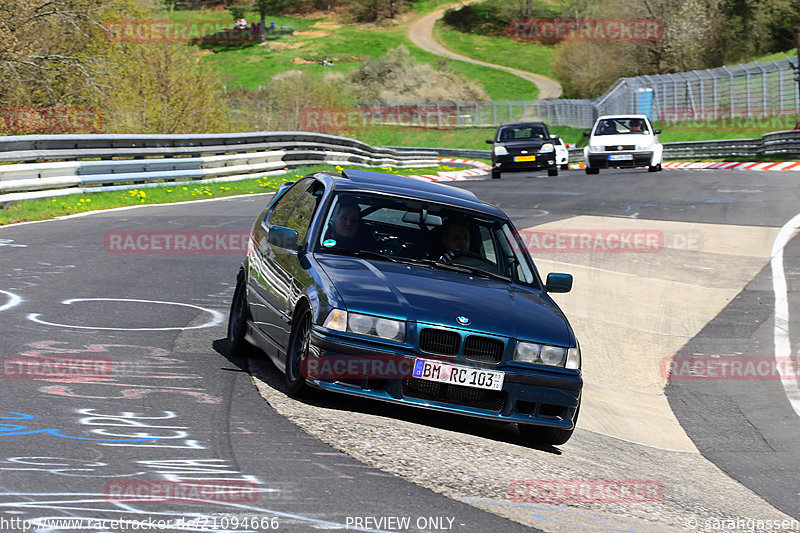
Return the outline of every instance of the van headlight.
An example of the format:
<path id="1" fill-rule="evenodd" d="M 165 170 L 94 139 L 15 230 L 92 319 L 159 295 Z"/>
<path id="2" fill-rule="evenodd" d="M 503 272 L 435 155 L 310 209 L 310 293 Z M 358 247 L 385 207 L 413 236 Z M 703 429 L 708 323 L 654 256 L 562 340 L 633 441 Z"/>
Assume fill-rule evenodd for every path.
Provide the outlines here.
<path id="1" fill-rule="evenodd" d="M 406 326 L 405 322 L 387 318 L 350 312 L 333 308 L 329 313 L 323 325 L 325 327 L 333 330 L 353 333 L 381 338 L 381 339 L 399 342 L 404 342 L 405 338 Z"/>

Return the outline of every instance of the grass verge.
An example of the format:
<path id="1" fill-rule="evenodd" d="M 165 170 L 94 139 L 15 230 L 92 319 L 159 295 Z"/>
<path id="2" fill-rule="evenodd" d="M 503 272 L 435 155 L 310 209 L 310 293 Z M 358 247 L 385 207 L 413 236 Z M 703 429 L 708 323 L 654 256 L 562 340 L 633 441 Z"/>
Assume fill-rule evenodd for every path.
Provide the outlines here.
<path id="1" fill-rule="evenodd" d="M 554 47 L 541 44 L 514 40 L 507 37 L 482 35 L 462 32 L 449 27 L 439 20 L 434 27 L 434 34 L 437 40 L 452 51 L 468 57 L 482 61 L 543 75 L 552 78 L 553 74 L 550 64 Z"/>
<path id="2" fill-rule="evenodd" d="M 126 206 L 170 203 L 247 194 L 266 193 L 275 191 L 282 183 L 295 180 L 310 173 L 326 171 L 341 172 L 342 166 L 319 165 L 298 168 L 291 170 L 287 174 L 240 181 L 208 184 L 196 184 L 156 187 L 120 191 L 70 195 L 47 199 L 22 201 L 0 211 L 0 226 L 22 222 L 44 220 L 67 215 Z M 371 170 L 392 174 L 430 174 L 442 170 L 454 170 L 451 166 L 410 169 L 397 169 L 390 167 L 376 168 Z"/>

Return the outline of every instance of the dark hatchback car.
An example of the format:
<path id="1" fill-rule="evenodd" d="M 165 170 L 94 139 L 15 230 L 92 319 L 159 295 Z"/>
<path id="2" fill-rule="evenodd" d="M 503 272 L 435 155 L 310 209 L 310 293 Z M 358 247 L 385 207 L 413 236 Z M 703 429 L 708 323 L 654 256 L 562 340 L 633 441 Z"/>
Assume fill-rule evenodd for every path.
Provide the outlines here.
<path id="1" fill-rule="evenodd" d="M 255 221 L 247 254 L 238 276 L 229 318 L 228 339 L 233 353 L 245 353 L 251 343 L 265 352 L 283 373 L 289 394 L 296 395 L 311 387 L 390 402 L 518 424 L 521 435 L 535 443 L 562 444 L 570 438 L 577 420 L 583 382 L 579 346 L 569 322 L 547 292 L 569 292 L 573 278 L 568 274 L 550 274 L 543 283 L 517 231 L 504 213 L 462 189 L 403 177 L 347 169 L 340 174 L 317 173 L 283 186 Z"/>
<path id="2" fill-rule="evenodd" d="M 547 170 L 549 176 L 558 176 L 558 170 L 554 142 L 555 136 L 551 136 L 547 127 L 543 122 L 522 122 L 501 124 L 496 131 L 494 139 L 487 139 L 486 143 L 493 144 L 492 155 L 492 179 L 499 179 L 502 172 Z"/>

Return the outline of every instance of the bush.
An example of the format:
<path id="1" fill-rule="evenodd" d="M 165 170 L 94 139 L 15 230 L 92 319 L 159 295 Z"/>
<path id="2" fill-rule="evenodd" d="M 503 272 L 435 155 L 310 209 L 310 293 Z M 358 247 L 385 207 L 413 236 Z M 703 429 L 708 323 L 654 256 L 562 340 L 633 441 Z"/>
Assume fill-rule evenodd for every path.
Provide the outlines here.
<path id="1" fill-rule="evenodd" d="M 349 80 L 356 95 L 360 98 L 367 99 L 403 102 L 434 101 L 471 101 L 488 99 L 486 92 L 477 82 L 465 79 L 453 71 L 443 69 L 437 70 L 430 65 L 417 62 L 411 57 L 407 48 L 402 46 L 388 52 L 379 59 L 368 60 L 350 74 Z"/>

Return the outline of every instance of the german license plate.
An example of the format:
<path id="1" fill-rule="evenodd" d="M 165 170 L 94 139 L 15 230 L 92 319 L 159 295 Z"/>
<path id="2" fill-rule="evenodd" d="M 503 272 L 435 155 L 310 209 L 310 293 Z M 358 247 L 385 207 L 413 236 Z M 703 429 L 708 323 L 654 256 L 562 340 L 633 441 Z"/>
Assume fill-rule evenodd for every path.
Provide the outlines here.
<path id="1" fill-rule="evenodd" d="M 536 156 L 515 156 L 514 161 L 517 162 L 525 162 L 534 161 L 536 160 Z"/>
<path id="2" fill-rule="evenodd" d="M 504 372 L 467 367 L 417 358 L 414 365 L 413 377 L 430 381 L 449 383 L 476 388 L 501 391 L 504 379 Z"/>
<path id="3" fill-rule="evenodd" d="M 609 161 L 615 161 L 630 160 L 634 159 L 632 154 L 615 154 L 613 155 L 609 155 L 608 158 Z"/>

